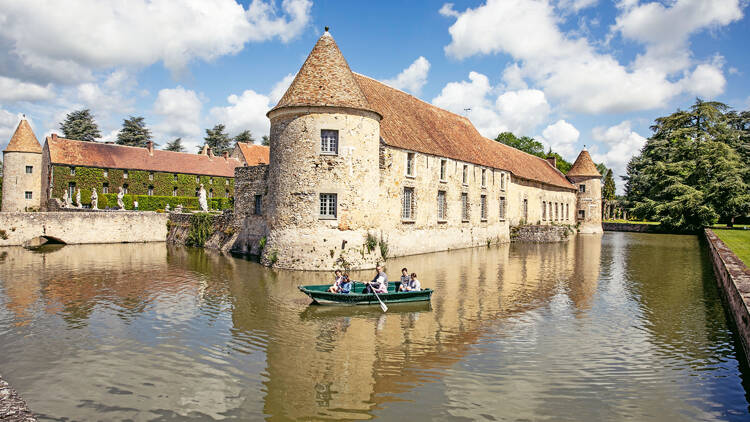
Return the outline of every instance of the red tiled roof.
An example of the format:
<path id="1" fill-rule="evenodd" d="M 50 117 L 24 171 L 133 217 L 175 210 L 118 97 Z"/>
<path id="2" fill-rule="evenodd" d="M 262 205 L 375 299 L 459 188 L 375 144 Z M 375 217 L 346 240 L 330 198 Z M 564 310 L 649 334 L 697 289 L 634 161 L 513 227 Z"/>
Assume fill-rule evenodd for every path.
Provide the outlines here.
<path id="1" fill-rule="evenodd" d="M 29 152 L 40 153 L 42 152 L 42 148 L 26 119 L 22 119 L 18 125 L 16 130 L 10 139 L 9 143 L 4 151 L 9 152 Z"/>
<path id="2" fill-rule="evenodd" d="M 583 149 L 580 153 L 568 172 L 566 176 L 570 176 L 574 177 L 576 176 L 583 177 L 601 177 L 601 175 L 593 161 L 590 155 L 586 149 Z"/>
<path id="3" fill-rule="evenodd" d="M 225 177 L 234 177 L 234 168 L 243 165 L 239 159 L 159 150 L 154 150 L 151 154 L 147 148 L 134 147 L 94 142 L 88 142 L 65 139 L 54 135 L 46 138 L 46 145 L 49 149 L 51 163 L 56 164 L 121 169 L 141 170 L 174 173 L 179 173 Z"/>
<path id="4" fill-rule="evenodd" d="M 568 189 L 576 189 L 565 176 L 544 159 L 529 154 L 482 136 L 468 119 L 434 106 L 363 75 L 354 75 L 370 105 L 383 116 L 380 125 L 381 136 L 386 144 L 398 148 L 440 156 L 475 164 L 509 171 L 518 177 Z"/>
<path id="5" fill-rule="evenodd" d="M 247 143 L 237 142 L 237 145 L 248 166 L 253 166 L 261 164 L 269 164 L 270 160 L 269 153 L 270 155 L 270 148 L 266 146 Z"/>
<path id="6" fill-rule="evenodd" d="M 372 110 L 353 75 L 346 61 L 330 33 L 325 32 L 319 39 L 288 89 L 277 105 L 270 112 L 283 107 L 306 106 L 336 106 Z"/>

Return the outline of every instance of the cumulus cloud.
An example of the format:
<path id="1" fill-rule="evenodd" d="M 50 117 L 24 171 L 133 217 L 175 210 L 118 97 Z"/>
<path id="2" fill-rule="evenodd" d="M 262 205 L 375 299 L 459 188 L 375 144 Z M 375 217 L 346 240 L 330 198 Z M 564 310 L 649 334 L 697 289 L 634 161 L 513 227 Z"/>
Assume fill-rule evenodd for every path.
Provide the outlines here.
<path id="1" fill-rule="evenodd" d="M 27 101 L 46 100 L 54 97 L 54 93 L 51 84 L 43 86 L 33 83 L 23 82 L 17 79 L 0 76 L 0 101 L 14 102 L 15 101 Z"/>
<path id="2" fill-rule="evenodd" d="M 591 133 L 594 140 L 599 142 L 599 145 L 591 148 L 591 155 L 595 162 L 603 162 L 607 167 L 612 169 L 618 189 L 618 193 L 623 193 L 622 188 L 621 176 L 626 175 L 626 168 L 627 164 L 633 155 L 638 154 L 640 150 L 646 142 L 646 138 L 631 130 L 631 121 L 624 121 L 617 125 L 609 127 L 595 127 Z"/>
<path id="3" fill-rule="evenodd" d="M 182 137 L 190 147 L 195 146 L 201 143 L 201 139 L 200 115 L 202 106 L 202 102 L 194 91 L 179 86 L 172 89 L 163 89 L 159 91 L 152 111 L 163 119 L 153 127 L 159 135 L 171 138 Z M 163 141 L 158 143 L 163 143 L 168 140 Z"/>
<path id="4" fill-rule="evenodd" d="M 20 120 L 21 116 L 0 108 L 0 150 L 4 150 L 7 145 Z"/>
<path id="5" fill-rule="evenodd" d="M 564 10 L 568 9 L 577 12 L 581 10 L 592 6 L 596 4 L 598 0 L 559 0 L 557 7 L 560 9 Z"/>
<path id="6" fill-rule="evenodd" d="M 421 56 L 394 78 L 382 81 L 386 84 L 398 89 L 407 91 L 416 96 L 420 94 L 422 88 L 426 83 L 430 65 L 429 61 L 425 57 Z"/>
<path id="7" fill-rule="evenodd" d="M 540 140 L 547 146 L 562 156 L 569 159 L 575 156 L 576 150 L 575 145 L 579 138 L 580 133 L 573 125 L 562 119 L 546 127 L 542 133 L 543 138 Z"/>

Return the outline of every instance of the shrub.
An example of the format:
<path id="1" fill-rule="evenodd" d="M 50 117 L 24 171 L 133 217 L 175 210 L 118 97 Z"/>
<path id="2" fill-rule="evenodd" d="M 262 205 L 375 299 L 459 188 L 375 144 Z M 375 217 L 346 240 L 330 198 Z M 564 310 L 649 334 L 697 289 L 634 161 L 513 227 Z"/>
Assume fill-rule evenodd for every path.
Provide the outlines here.
<path id="1" fill-rule="evenodd" d="M 213 231 L 213 217 L 206 213 L 198 213 L 190 216 L 190 230 L 186 241 L 186 245 L 189 246 L 203 247 L 206 241 L 211 235 Z"/>
<path id="2" fill-rule="evenodd" d="M 137 199 L 140 211 L 153 211 L 165 209 L 167 204 L 173 209 L 180 205 L 185 209 L 192 210 L 199 210 L 198 198 L 194 197 L 154 196 L 125 194 L 123 200 L 126 209 L 133 209 L 133 201 Z M 222 210 L 232 208 L 232 201 L 228 198 L 208 198 L 209 209 Z M 111 193 L 99 195 L 99 208 L 105 208 L 108 206 L 113 208 L 117 207 L 117 194 Z"/>

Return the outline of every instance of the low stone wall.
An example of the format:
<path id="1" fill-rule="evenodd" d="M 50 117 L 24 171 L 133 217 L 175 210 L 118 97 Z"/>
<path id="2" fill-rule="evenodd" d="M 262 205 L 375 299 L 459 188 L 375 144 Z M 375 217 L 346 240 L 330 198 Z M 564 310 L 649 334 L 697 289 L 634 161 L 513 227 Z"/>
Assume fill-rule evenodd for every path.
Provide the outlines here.
<path id="1" fill-rule="evenodd" d="M 711 229 L 705 229 L 704 233 L 708 243 L 715 274 L 721 292 L 729 308 L 729 312 L 734 321 L 745 352 L 745 356 L 750 365 L 750 270 L 715 234 Z"/>
<path id="2" fill-rule="evenodd" d="M 649 224 L 618 223 L 607 222 L 603 222 L 602 227 L 604 231 L 631 232 L 656 233 L 660 233 L 659 225 Z"/>
<path id="3" fill-rule="evenodd" d="M 510 233 L 511 242 L 545 243 L 560 242 L 567 240 L 576 233 L 575 227 L 566 225 L 559 226 L 540 225 L 511 226 Z"/>
<path id="4" fill-rule="evenodd" d="M 234 220 L 233 211 L 226 211 L 221 214 L 210 214 L 212 228 L 211 235 L 205 240 L 204 248 L 226 251 L 231 250 L 236 241 L 239 232 L 238 227 Z M 169 213 L 168 221 L 167 225 L 168 229 L 166 240 L 169 243 L 179 245 L 186 245 L 191 230 L 192 216 L 199 214 L 183 213 Z"/>
<path id="5" fill-rule="evenodd" d="M 26 402 L 20 397 L 16 391 L 9 386 L 9 384 L 0 377 L 0 421 L 6 422 L 33 422 L 37 420 L 28 408 Z"/>
<path id="6" fill-rule="evenodd" d="M 21 245 L 27 241 L 40 236 L 56 239 L 68 244 L 106 243 L 155 242 L 162 242 L 166 240 L 167 230 L 167 214 L 152 212 L 108 211 L 82 211 L 80 212 L 37 212 L 27 213 L 23 212 L 5 213 L 0 213 L 0 246 Z"/>

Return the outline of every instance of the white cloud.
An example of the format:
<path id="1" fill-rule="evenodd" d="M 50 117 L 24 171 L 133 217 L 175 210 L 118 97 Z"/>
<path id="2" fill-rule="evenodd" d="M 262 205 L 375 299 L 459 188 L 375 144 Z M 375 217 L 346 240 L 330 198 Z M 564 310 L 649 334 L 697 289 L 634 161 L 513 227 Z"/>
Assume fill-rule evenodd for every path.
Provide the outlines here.
<path id="1" fill-rule="evenodd" d="M 618 193 L 623 193 L 623 184 L 620 177 L 626 175 L 626 168 L 627 164 L 634 154 L 638 154 L 645 143 L 647 139 L 632 130 L 630 121 L 624 121 L 621 123 L 611 127 L 595 127 L 592 131 L 592 139 L 601 143 L 600 145 L 590 148 L 592 157 L 596 162 L 603 162 L 607 167 L 612 169 L 618 190 Z M 607 150 L 599 152 L 600 147 Z"/>
<path id="2" fill-rule="evenodd" d="M 569 9 L 577 12 L 581 10 L 592 6 L 596 4 L 599 0 L 559 0 L 557 7 L 560 9 Z"/>
<path id="3" fill-rule="evenodd" d="M 442 16 L 451 17 L 456 17 L 456 18 L 460 15 L 459 12 L 455 11 L 453 7 L 455 5 L 452 3 L 444 3 L 439 12 Z"/>
<path id="4" fill-rule="evenodd" d="M 32 83 L 23 82 L 17 79 L 0 76 L 0 101 L 6 101 L 10 102 L 17 101 L 29 101 L 46 100 L 54 97 L 54 93 L 51 84 L 44 86 Z"/>
<path id="5" fill-rule="evenodd" d="M 280 16 L 274 3 L 257 0 L 253 0 L 249 6 L 246 14 L 250 24 L 250 40 L 255 41 L 263 41 L 274 37 L 278 37 L 284 42 L 288 42 L 297 37 L 308 24 L 311 18 L 310 13 L 312 6 L 312 0 L 283 0 L 281 8 L 285 14 Z M 288 20 L 284 15 L 289 16 Z"/>
<path id="6" fill-rule="evenodd" d="M 499 118 L 503 125 L 516 134 L 521 135 L 529 133 L 546 120 L 550 112 L 550 108 L 543 91 L 532 89 L 522 89 L 524 90 L 510 91 L 506 92 L 499 96 L 496 101 L 496 106 L 499 113 Z"/>
<path id="7" fill-rule="evenodd" d="M 685 90 L 698 96 L 710 99 L 722 93 L 726 84 L 726 80 L 719 66 L 711 64 L 699 64 L 691 74 L 682 81 L 685 85 Z"/>
<path id="8" fill-rule="evenodd" d="M 420 93 L 422 88 L 426 83 L 430 65 L 429 61 L 425 57 L 421 56 L 394 78 L 382 81 L 386 84 L 398 89 L 408 91 L 417 97 Z"/>
<path id="9" fill-rule="evenodd" d="M 275 84 L 271 91 L 270 96 L 270 101 L 274 106 L 282 98 L 286 91 L 289 87 L 297 74 L 288 74 L 281 80 Z"/>
<path id="10" fill-rule="evenodd" d="M 10 112 L 4 109 L 0 109 L 0 151 L 5 149 L 9 141 L 17 126 L 21 116 Z"/>
<path id="11" fill-rule="evenodd" d="M 563 119 L 556 122 L 546 127 L 542 133 L 543 138 L 541 140 L 546 146 L 551 147 L 553 151 L 568 159 L 575 156 L 576 151 L 575 144 L 579 140 L 580 132 L 571 124 Z"/>
<path id="12" fill-rule="evenodd" d="M 192 150 L 191 146 L 196 146 L 201 143 L 200 115 L 202 106 L 202 102 L 194 91 L 179 86 L 173 89 L 163 89 L 159 91 L 154 104 L 154 113 L 163 119 L 153 127 L 159 135 L 171 138 L 163 140 L 156 140 L 160 143 L 164 143 L 175 137 L 182 137 L 188 146 L 187 150 Z"/>

